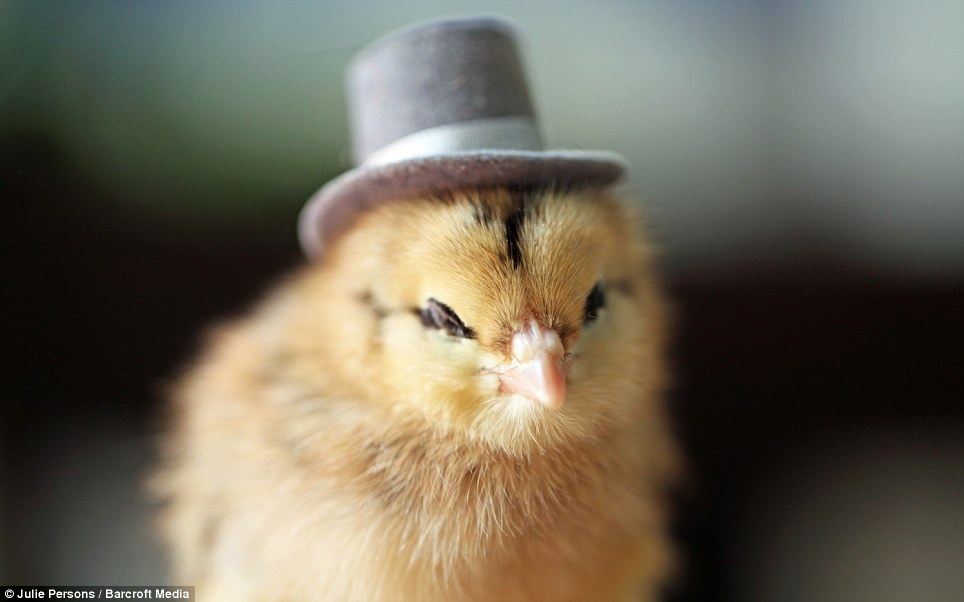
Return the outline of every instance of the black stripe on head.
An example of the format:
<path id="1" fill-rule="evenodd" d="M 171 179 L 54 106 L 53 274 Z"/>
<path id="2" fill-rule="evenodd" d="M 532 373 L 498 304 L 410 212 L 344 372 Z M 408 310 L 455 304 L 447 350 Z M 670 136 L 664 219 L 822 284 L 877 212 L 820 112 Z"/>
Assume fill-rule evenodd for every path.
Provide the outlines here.
<path id="1" fill-rule="evenodd" d="M 512 263 L 513 268 L 517 269 L 521 266 L 522 262 L 521 241 L 520 240 L 522 227 L 526 216 L 526 204 L 524 200 L 520 200 L 518 204 L 509 215 L 505 218 L 505 231 L 508 255 Z"/>

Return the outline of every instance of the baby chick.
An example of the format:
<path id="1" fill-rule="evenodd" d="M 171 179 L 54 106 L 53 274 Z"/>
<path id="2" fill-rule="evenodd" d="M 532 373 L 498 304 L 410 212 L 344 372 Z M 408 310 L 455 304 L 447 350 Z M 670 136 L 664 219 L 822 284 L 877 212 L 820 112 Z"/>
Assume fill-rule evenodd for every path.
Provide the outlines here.
<path id="1" fill-rule="evenodd" d="M 660 400 L 664 384 L 664 303 L 651 271 L 651 259 L 624 202 L 605 191 L 514 190 L 494 188 L 386 203 L 367 213 L 330 248 L 324 261 L 307 266 L 266 298 L 251 315 L 216 331 L 205 353 L 179 386 L 167 460 L 158 480 L 166 499 L 165 533 L 175 560 L 177 583 L 196 584 L 200 600 L 437 601 L 590 601 L 655 600 L 673 565 L 666 527 L 665 491 L 676 470 L 676 452 Z"/>

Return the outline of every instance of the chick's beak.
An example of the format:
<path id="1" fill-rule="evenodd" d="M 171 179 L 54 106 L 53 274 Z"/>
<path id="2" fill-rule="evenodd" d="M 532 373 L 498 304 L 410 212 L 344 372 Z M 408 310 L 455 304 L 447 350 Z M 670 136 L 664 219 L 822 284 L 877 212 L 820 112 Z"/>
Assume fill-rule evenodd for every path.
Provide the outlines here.
<path id="1" fill-rule="evenodd" d="M 557 332 L 547 329 L 532 321 L 526 329 L 513 335 L 510 345 L 512 360 L 499 373 L 502 391 L 519 394 L 538 401 L 552 408 L 561 407 L 565 399 L 565 379 L 564 348 Z"/>

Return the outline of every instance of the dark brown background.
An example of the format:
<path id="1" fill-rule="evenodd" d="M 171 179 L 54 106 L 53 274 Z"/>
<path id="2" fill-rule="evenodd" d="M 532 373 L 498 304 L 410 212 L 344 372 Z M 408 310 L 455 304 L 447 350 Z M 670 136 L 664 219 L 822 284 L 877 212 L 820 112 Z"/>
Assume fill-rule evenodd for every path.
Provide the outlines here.
<path id="1" fill-rule="evenodd" d="M 848 127 L 839 140 L 809 150 L 785 142 L 835 136 L 819 118 L 799 132 L 784 129 L 788 98 L 777 94 L 747 110 L 774 112 L 763 131 L 750 129 L 763 164 L 728 172 L 727 135 L 708 128 L 719 120 L 702 105 L 691 107 L 693 126 L 656 123 L 652 106 L 638 119 L 651 136 L 613 143 L 637 165 L 631 191 L 658 189 L 647 206 L 665 257 L 667 284 L 678 307 L 672 409 L 692 465 L 692 482 L 681 493 L 677 528 L 688 567 L 674 600 L 952 600 L 964 593 L 958 567 L 964 564 L 964 272 L 964 247 L 946 232 L 960 231 L 962 140 L 955 121 L 931 131 L 900 113 L 886 124 L 905 126 L 911 139 L 874 138 L 861 101 L 846 109 L 821 97 L 796 97 Z M 82 40 L 127 36 L 136 52 L 185 52 L 181 33 L 210 27 L 211 55 L 198 54 L 199 63 L 232 54 L 217 32 L 229 9 L 201 16 L 179 3 L 175 19 L 151 3 L 95 4 L 96 14 L 62 5 L 12 3 L 0 43 L 7 50 L 0 109 L 0 264 L 2 268 L 0 354 L 0 584 L 145 584 L 163 580 L 163 560 L 150 535 L 150 506 L 142 492 L 165 385 L 190 359 L 207 324 L 244 310 L 270 284 L 302 260 L 293 227 L 303 198 L 345 166 L 343 106 L 326 105 L 335 133 L 307 126 L 320 151 L 284 173 L 274 151 L 240 161 L 232 152 L 248 116 L 243 106 L 223 130 L 168 129 L 154 92 L 167 103 L 211 93 L 203 78 L 185 83 L 176 96 L 146 87 L 131 93 L 117 52 L 98 42 L 80 54 L 34 35 L 54 25 Z M 732 49 L 732 75 L 742 73 L 744 45 L 761 44 L 762 57 L 785 51 L 780 67 L 823 64 L 828 43 L 803 51 L 782 34 L 817 14 L 792 3 L 727 3 L 724 10 L 691 3 L 669 16 L 693 64 Z M 897 15 L 849 1 L 832 20 L 847 32 L 872 31 L 886 48 L 891 38 L 929 49 L 927 32 L 959 14 L 943 3 L 890 4 Z M 964 115 L 959 71 L 941 71 L 926 88 L 930 56 L 923 50 L 919 62 L 905 62 L 895 77 L 928 92 L 915 100 L 895 98 L 895 108 Z M 539 79 L 541 98 L 557 140 L 576 140 L 586 132 L 559 115 L 555 74 Z M 323 53 L 330 64 L 314 71 L 316 79 L 338 81 L 344 60 L 369 34 Z M 366 22 L 372 34 L 438 10 L 425 3 Z M 50 102 L 50 82 L 78 85 L 88 100 Z M 85 156 L 84 147 L 122 163 L 132 154 L 157 171 L 102 167 L 108 159 Z M 686 27 L 726 32 L 720 48 L 687 40 Z M 538 2 L 514 15 L 545 38 Z M 872 74 L 877 61 L 843 45 L 843 57 Z M 99 117 L 89 109 L 92 90 L 117 105 Z M 603 4 L 589 24 L 621 19 L 617 5 Z M 302 135 L 296 125 L 265 143 L 280 148 Z M 642 12 L 624 27 L 648 32 L 655 14 Z M 701 98 L 733 91 L 708 75 Z M 144 146 L 130 149 L 104 134 L 110 126 Z M 903 249 L 867 250 L 868 232 Z M 928 25 L 905 31 L 902 11 L 921 15 Z M 276 123 L 298 122 L 299 111 L 280 104 Z M 264 69 L 265 65 L 214 61 L 217 69 Z M 868 172 L 894 184 L 881 199 Z M 883 148 L 897 157 L 867 171 Z M 50 55 L 75 58 L 61 74 Z M 229 167 L 204 158 L 211 143 Z M 539 49 L 532 41 L 536 64 L 553 63 Z M 644 4 L 654 12 L 677 10 L 659 2 Z M 166 76 L 144 67 L 144 82 Z M 288 20 L 308 19 L 301 12 L 288 8 Z M 606 116 L 577 105 L 589 120 Z M 671 174 L 645 166 L 675 165 Z M 814 164 L 828 148 L 828 164 Z"/>

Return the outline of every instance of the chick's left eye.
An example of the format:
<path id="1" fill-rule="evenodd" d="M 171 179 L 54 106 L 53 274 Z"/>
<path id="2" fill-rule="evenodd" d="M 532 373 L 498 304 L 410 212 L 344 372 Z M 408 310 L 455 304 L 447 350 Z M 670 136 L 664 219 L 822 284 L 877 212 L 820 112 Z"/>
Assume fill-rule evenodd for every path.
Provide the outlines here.
<path id="1" fill-rule="evenodd" d="M 455 312 L 447 305 L 432 298 L 429 299 L 425 308 L 416 310 L 424 326 L 443 330 L 450 335 L 463 338 L 474 338 L 475 334 L 473 330 L 465 325 Z"/>
<path id="2" fill-rule="evenodd" d="M 598 316 L 600 310 L 605 306 L 605 296 L 599 284 L 596 284 L 587 297 L 585 302 L 584 317 L 584 322 L 587 323 L 594 321 Z"/>

